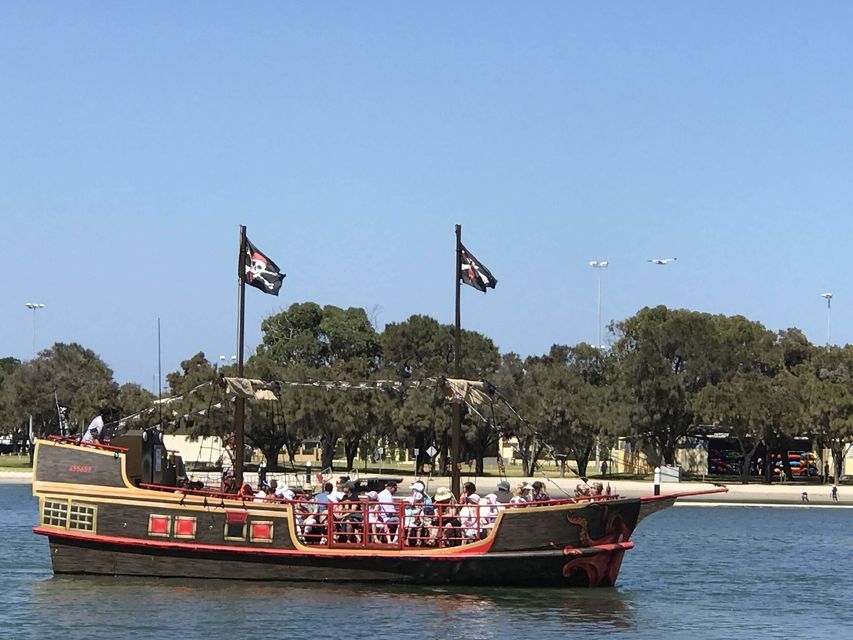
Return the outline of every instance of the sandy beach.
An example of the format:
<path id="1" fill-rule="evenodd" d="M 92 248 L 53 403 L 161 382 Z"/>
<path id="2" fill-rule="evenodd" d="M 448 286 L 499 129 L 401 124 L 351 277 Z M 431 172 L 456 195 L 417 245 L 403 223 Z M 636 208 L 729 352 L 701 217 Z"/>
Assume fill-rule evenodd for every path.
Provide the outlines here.
<path id="1" fill-rule="evenodd" d="M 29 471 L 0 471 L 0 484 L 28 484 L 32 482 L 32 473 Z"/>
<path id="2" fill-rule="evenodd" d="M 838 501 L 834 502 L 830 495 L 831 485 L 766 484 L 753 484 L 745 485 L 737 483 L 717 484 L 697 482 L 679 482 L 661 484 L 661 494 L 706 490 L 723 486 L 729 490 L 725 493 L 684 497 L 678 500 L 677 505 L 730 506 L 734 505 L 809 508 L 853 508 L 853 486 L 839 486 Z M 633 497 L 653 494 L 653 483 L 626 480 L 610 479 L 611 491 L 622 496 Z M 578 482 L 576 478 L 537 478 L 544 481 L 551 497 L 556 499 L 572 495 Z M 31 471 L 0 471 L 0 483 L 28 484 L 32 482 Z M 494 477 L 471 478 L 481 495 L 495 490 L 498 479 Z M 431 494 L 440 486 L 449 486 L 449 478 L 423 478 Z M 404 475 L 400 495 L 406 495 L 408 486 L 416 478 Z M 536 478 L 513 478 L 509 480 L 513 487 L 524 480 L 533 482 Z M 807 493 L 807 501 L 803 501 L 803 492 Z M 463 477 L 463 482 L 469 481 L 468 477 Z M 249 481 L 254 481 L 255 477 L 248 477 Z"/>

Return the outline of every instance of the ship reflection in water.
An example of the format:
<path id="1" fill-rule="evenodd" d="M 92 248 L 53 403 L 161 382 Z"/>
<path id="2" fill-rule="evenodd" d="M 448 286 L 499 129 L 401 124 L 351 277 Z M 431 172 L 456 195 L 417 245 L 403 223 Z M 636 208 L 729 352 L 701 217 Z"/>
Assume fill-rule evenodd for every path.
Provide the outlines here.
<path id="1" fill-rule="evenodd" d="M 128 620 L 133 620 L 134 628 L 143 634 L 164 629 L 179 630 L 183 638 L 218 637 L 227 629 L 277 630 L 291 637 L 378 638 L 409 636 L 415 638 L 504 638 L 527 637 L 533 628 L 540 638 L 556 637 L 558 633 L 633 629 L 636 624 L 633 597 L 613 588 L 589 590 L 490 589 L 387 587 L 356 585 L 298 585 L 166 579 L 59 576 L 32 583 L 31 603 L 37 611 L 52 611 L 51 628 L 58 630 L 92 629 L 95 624 L 101 637 L 126 638 Z"/>

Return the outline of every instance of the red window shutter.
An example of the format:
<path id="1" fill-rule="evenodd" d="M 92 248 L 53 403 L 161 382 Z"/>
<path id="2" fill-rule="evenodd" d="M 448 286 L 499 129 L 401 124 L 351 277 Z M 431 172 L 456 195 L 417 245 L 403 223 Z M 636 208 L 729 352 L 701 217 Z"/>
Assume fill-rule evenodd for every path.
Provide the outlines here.
<path id="1" fill-rule="evenodd" d="M 175 525 L 175 536 L 183 538 L 194 538 L 196 534 L 196 519 L 193 517 L 177 517 Z"/>
<path id="2" fill-rule="evenodd" d="M 255 542 L 272 542 L 272 535 L 273 527 L 272 522 L 266 521 L 259 521 L 250 523 L 250 541 Z"/>
<path id="3" fill-rule="evenodd" d="M 232 524 L 246 524 L 248 517 L 248 512 L 245 510 L 236 510 L 226 509 L 226 519 L 227 523 Z"/>
<path id="4" fill-rule="evenodd" d="M 151 514 L 149 517 L 149 524 L 148 531 L 149 535 L 162 536 L 167 536 L 170 534 L 171 524 L 171 517 Z"/>

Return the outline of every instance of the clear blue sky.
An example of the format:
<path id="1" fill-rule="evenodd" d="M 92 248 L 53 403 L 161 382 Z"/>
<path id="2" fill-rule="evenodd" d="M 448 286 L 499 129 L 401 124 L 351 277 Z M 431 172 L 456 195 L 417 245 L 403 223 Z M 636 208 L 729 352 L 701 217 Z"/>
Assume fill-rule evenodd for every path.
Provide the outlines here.
<path id="1" fill-rule="evenodd" d="M 846 2 L 488 2 L 462 3 L 5 2 L 0 7 L 0 246 L 7 271 L 1 287 L 0 356 L 32 357 L 33 317 L 25 302 L 45 303 L 35 319 L 37 349 L 72 340 L 94 350 L 115 370 L 117 379 L 152 386 L 157 369 L 157 317 L 161 317 L 164 374 L 201 349 L 212 358 L 235 353 L 238 225 L 289 274 L 278 298 L 247 290 L 247 348 L 255 348 L 261 318 L 299 301 L 366 307 L 382 326 L 418 313 L 453 321 L 454 223 L 463 224 L 463 241 L 500 279 L 496 291 L 463 290 L 462 325 L 492 337 L 503 351 L 538 355 L 554 344 L 596 340 L 596 275 L 589 260 L 609 260 L 603 279 L 603 320 L 624 319 L 649 304 L 747 316 L 775 330 L 798 326 L 817 344 L 827 340 L 827 311 L 821 292 L 833 291 L 832 341 L 845 344 L 853 338 L 850 245 L 853 234 L 853 4 Z M 663 268 L 647 263 L 647 258 L 676 256 L 678 261 Z"/>

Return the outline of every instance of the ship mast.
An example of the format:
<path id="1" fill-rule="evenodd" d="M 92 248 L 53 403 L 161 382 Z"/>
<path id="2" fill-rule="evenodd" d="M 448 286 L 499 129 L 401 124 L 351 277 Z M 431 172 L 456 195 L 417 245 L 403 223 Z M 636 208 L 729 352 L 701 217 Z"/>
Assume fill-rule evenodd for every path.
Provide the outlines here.
<path id="1" fill-rule="evenodd" d="M 244 265 L 246 246 L 246 225 L 240 225 L 240 247 L 238 261 L 238 278 L 239 282 L 238 307 L 238 343 L 237 376 L 242 378 L 244 374 L 244 330 L 245 308 L 245 270 Z M 240 487 L 243 483 L 244 459 L 244 447 L 245 399 L 239 395 L 235 398 L 234 441 L 234 471 L 236 487 Z"/>
<path id="2" fill-rule="evenodd" d="M 455 375 L 457 379 L 461 378 L 460 354 L 461 350 L 461 314 L 460 310 L 461 288 L 461 277 L 460 279 L 462 256 L 461 227 L 458 223 L 455 227 L 456 239 L 455 293 Z M 461 399 L 454 399 L 453 406 L 451 436 L 451 492 L 458 498 L 460 494 L 460 472 L 459 465 L 461 430 Z"/>

